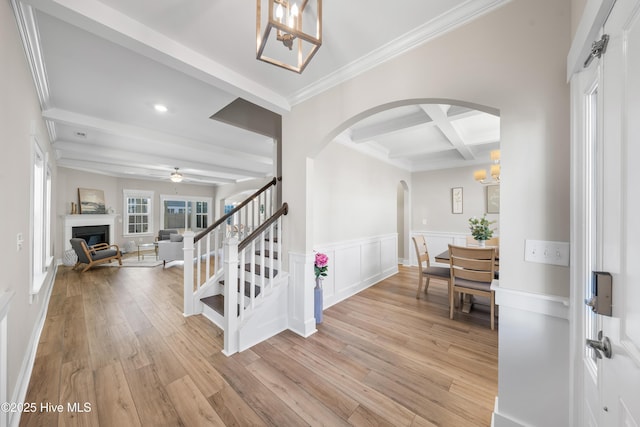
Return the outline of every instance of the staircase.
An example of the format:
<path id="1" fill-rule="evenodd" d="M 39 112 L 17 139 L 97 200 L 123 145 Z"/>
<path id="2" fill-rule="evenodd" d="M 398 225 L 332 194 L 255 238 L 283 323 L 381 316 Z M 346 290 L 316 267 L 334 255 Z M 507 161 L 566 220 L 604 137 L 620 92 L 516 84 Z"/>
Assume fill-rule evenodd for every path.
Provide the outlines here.
<path id="1" fill-rule="evenodd" d="M 202 314 L 224 331 L 224 354 L 230 355 L 250 347 L 286 329 L 288 308 L 287 303 L 288 273 L 282 271 L 280 248 L 282 225 L 282 216 L 287 214 L 288 208 L 286 203 L 275 210 L 275 187 L 278 182 L 275 178 L 200 234 L 185 233 L 185 260 L 193 259 L 192 269 L 185 261 L 184 274 L 184 316 Z"/>

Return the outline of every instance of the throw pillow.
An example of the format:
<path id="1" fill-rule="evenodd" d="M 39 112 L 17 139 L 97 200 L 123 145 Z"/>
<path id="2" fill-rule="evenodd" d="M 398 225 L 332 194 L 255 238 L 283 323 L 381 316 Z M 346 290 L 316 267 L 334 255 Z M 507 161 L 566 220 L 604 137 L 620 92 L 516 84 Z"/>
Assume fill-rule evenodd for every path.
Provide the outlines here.
<path id="1" fill-rule="evenodd" d="M 182 242 L 183 240 L 183 235 L 179 234 L 170 234 L 170 241 L 173 242 Z"/>

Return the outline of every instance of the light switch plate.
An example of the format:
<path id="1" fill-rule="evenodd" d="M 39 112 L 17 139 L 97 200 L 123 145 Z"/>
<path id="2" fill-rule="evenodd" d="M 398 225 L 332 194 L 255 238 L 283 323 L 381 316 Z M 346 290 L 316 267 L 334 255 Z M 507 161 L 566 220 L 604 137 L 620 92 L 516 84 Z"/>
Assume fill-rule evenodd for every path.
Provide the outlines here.
<path id="1" fill-rule="evenodd" d="M 543 241 L 526 239 L 525 242 L 525 261 L 562 266 L 569 266 L 569 254 L 570 246 L 568 242 Z"/>

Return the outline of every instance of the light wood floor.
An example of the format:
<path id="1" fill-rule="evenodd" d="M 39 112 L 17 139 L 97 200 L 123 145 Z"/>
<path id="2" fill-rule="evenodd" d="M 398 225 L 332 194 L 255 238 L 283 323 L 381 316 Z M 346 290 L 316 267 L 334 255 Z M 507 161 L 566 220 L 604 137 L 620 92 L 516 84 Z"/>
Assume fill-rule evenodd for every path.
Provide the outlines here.
<path id="1" fill-rule="evenodd" d="M 222 332 L 201 316 L 182 317 L 182 267 L 173 265 L 168 268 L 97 267 L 83 274 L 61 266 L 55 283 L 26 400 L 37 404 L 38 412 L 23 414 L 20 426 L 207 426 L 212 425 L 251 426 L 357 425 L 414 426 L 489 426 L 497 389 L 497 331 L 490 331 L 487 312 L 473 311 L 449 321 L 444 283 L 432 282 L 428 295 L 415 299 L 417 268 L 400 268 L 400 273 L 365 291 L 326 310 L 318 332 L 306 340 L 288 331 L 229 359 L 221 353 Z M 63 404 L 62 413 L 41 411 L 41 403 Z M 73 412 L 67 405 L 75 403 L 89 412 Z"/>

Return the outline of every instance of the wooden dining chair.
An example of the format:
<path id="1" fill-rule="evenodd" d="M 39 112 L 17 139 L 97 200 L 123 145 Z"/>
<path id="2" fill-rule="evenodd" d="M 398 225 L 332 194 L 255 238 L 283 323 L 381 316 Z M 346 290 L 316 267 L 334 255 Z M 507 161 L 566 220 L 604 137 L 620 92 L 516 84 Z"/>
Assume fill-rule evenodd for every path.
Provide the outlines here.
<path id="1" fill-rule="evenodd" d="M 489 297 L 490 301 L 490 319 L 491 329 L 494 330 L 495 326 L 495 292 L 489 288 L 494 278 L 496 248 L 477 248 L 449 245 L 450 271 L 450 319 L 453 319 L 454 311 L 454 300 L 456 293 L 467 294 Z"/>
<path id="2" fill-rule="evenodd" d="M 494 238 L 487 239 L 485 242 L 485 246 L 488 247 L 499 247 L 499 237 L 492 237 Z M 477 247 L 478 245 L 478 241 L 473 238 L 473 236 L 466 236 L 466 243 L 468 247 Z"/>
<path id="3" fill-rule="evenodd" d="M 430 266 L 429 255 L 425 239 L 423 235 L 419 235 L 412 238 L 416 252 L 417 259 L 419 268 L 418 273 L 418 288 L 416 298 L 419 300 L 424 278 L 426 278 L 425 294 L 427 292 L 431 278 L 439 279 L 447 282 L 450 293 L 450 288 L 449 284 L 450 278 L 450 273 L 449 268 L 441 267 L 434 267 Z"/>

